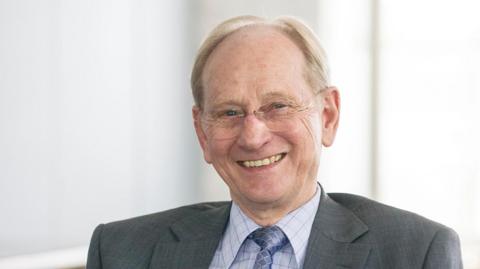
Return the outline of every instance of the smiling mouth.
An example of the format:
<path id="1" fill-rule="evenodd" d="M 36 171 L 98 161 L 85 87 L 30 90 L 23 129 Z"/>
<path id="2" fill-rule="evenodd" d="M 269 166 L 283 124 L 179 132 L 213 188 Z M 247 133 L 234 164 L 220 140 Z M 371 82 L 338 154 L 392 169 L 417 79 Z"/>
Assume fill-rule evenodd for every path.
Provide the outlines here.
<path id="1" fill-rule="evenodd" d="M 266 166 L 278 162 L 283 159 L 286 155 L 286 153 L 281 153 L 259 160 L 252 160 L 238 161 L 237 164 L 238 162 L 241 166 L 249 168 Z"/>

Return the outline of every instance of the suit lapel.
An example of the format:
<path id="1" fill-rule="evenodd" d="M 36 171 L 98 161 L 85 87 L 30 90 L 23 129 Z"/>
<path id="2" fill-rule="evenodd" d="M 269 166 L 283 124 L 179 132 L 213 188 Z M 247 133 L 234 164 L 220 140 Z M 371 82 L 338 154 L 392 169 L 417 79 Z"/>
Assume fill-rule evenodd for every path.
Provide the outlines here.
<path id="1" fill-rule="evenodd" d="M 322 189 L 320 204 L 316 214 L 308 244 L 303 268 L 308 269 L 318 268 L 322 269 L 345 268 L 358 269 L 363 268 L 371 248 L 368 244 L 355 243 L 354 240 L 368 232 L 367 226 L 349 210 L 332 200 Z M 207 269 L 211 261 L 228 221 L 231 203 L 202 212 L 182 219 L 171 226 L 171 230 L 178 240 L 177 242 L 165 243 L 158 242 L 154 250 L 151 261 L 150 268 L 193 269 Z"/>
<path id="2" fill-rule="evenodd" d="M 223 232 L 227 223 L 230 210 L 231 202 L 223 206 L 202 212 L 186 218 L 182 219 L 171 226 L 171 231 L 177 238 L 179 242 L 163 243 L 158 243 L 155 248 L 151 261 L 150 268 L 195 269 L 207 269 L 212 259 L 218 244 L 222 237 Z"/>
<path id="3" fill-rule="evenodd" d="M 350 268 L 352 269 L 363 268 L 366 260 L 371 249 L 371 245 L 355 243 L 353 241 L 367 232 L 368 230 L 367 226 L 349 210 L 332 200 L 322 189 L 321 200 L 312 227 L 303 268 L 307 269 L 322 268 L 320 269 L 343 268 Z"/>

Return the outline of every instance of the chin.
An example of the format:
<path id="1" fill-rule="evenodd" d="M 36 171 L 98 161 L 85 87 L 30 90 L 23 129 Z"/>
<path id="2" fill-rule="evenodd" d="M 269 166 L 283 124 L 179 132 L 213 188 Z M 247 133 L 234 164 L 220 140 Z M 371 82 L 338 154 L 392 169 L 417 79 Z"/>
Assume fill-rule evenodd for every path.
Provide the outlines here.
<path id="1" fill-rule="evenodd" d="M 255 190 L 250 192 L 246 198 L 248 199 L 252 202 L 260 204 L 270 204 L 275 203 L 281 200 L 286 194 L 280 190 L 276 190 L 275 188 L 266 188 L 262 190 Z"/>

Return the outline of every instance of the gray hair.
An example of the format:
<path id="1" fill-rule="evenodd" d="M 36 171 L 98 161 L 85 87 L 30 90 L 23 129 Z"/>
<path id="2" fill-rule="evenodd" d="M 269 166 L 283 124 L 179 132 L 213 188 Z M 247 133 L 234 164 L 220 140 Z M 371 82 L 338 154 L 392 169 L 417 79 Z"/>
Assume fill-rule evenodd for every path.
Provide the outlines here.
<path id="1" fill-rule="evenodd" d="M 202 76 L 203 70 L 208 59 L 214 50 L 222 41 L 233 33 L 244 27 L 250 26 L 267 25 L 279 30 L 292 40 L 302 51 L 306 60 L 306 78 L 308 82 L 313 89 L 318 91 L 328 86 L 329 82 L 328 74 L 328 70 L 325 53 L 314 33 L 306 24 L 295 18 L 291 17 L 280 17 L 274 20 L 270 21 L 264 18 L 253 16 L 239 16 L 227 20 L 221 23 L 213 29 L 203 42 L 195 59 L 191 75 L 191 85 L 193 98 L 196 106 L 201 108 L 203 103 L 203 91 Z"/>

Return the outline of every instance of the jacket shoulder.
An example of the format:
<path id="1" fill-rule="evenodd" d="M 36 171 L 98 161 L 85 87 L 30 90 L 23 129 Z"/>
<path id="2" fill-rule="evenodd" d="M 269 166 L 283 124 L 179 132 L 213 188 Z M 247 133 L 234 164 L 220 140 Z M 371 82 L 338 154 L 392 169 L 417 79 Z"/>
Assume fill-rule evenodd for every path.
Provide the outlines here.
<path id="1" fill-rule="evenodd" d="M 150 236 L 161 231 L 163 231 L 179 220 L 186 217 L 194 216 L 198 214 L 223 207 L 228 206 L 230 202 L 209 202 L 207 203 L 201 203 L 184 206 L 164 211 L 114 222 L 108 223 L 104 225 L 103 230 L 112 233 L 116 233 L 126 235 L 128 234 L 133 236 L 137 233 L 148 233 Z"/>
<path id="2" fill-rule="evenodd" d="M 178 241 L 171 228 L 177 221 L 181 221 L 185 218 L 194 218 L 203 216 L 211 212 L 220 210 L 229 206 L 230 202 L 211 202 L 185 206 L 161 212 L 109 223 L 99 225 L 93 233 L 90 245 L 87 264 L 87 268 L 147 268 L 153 251 L 158 242 L 168 243 Z"/>
<path id="3" fill-rule="evenodd" d="M 337 193 L 332 193 L 328 196 L 337 203 L 349 210 L 359 218 L 368 228 L 368 232 L 362 237 L 358 238 L 356 242 L 369 244 L 373 246 L 376 259 L 381 268 L 461 268 L 461 261 L 460 246 L 458 236 L 455 231 L 444 225 L 426 218 L 417 214 L 380 203 L 367 198 L 351 194 Z M 439 264 L 449 265 L 444 267 L 434 267 Z"/>
<path id="4" fill-rule="evenodd" d="M 406 229 L 417 229 L 422 227 L 428 230 L 434 231 L 440 229 L 449 229 L 449 228 L 437 222 L 428 219 L 415 213 L 404 210 L 394 207 L 357 195 L 342 193 L 328 193 L 329 197 L 333 200 L 351 211 L 370 228 L 377 228 L 388 229 L 389 226 L 392 230 L 396 228 L 401 230 Z"/>

